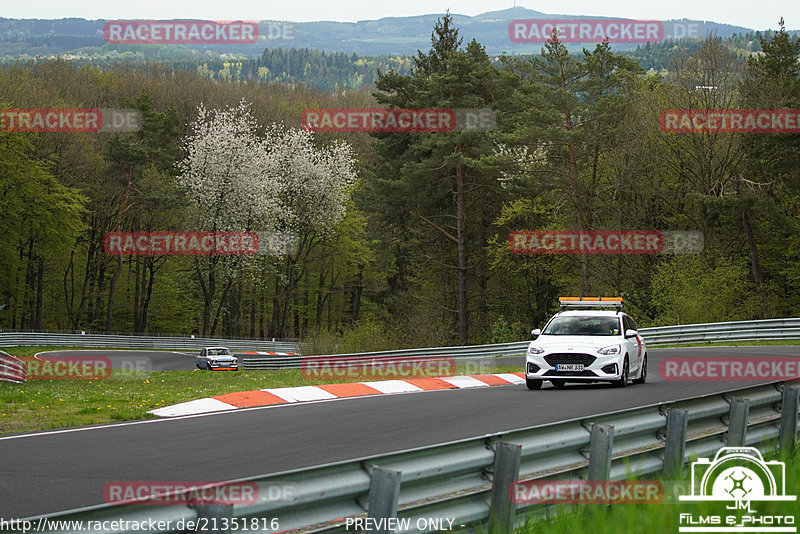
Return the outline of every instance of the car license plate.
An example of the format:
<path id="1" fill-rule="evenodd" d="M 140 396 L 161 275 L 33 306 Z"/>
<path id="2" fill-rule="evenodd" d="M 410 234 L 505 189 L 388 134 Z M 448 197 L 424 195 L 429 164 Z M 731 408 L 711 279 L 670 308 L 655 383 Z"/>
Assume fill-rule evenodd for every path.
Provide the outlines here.
<path id="1" fill-rule="evenodd" d="M 556 364 L 556 371 L 584 371 L 584 364 Z"/>

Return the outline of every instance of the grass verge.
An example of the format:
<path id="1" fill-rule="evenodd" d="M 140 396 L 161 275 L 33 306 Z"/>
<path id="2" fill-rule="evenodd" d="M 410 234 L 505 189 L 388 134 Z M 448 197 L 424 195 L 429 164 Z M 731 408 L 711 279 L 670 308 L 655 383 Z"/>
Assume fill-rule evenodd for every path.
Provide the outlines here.
<path id="1" fill-rule="evenodd" d="M 108 378 L 100 380 L 38 380 L 20 384 L 0 382 L 0 434 L 17 433 L 104 423 L 155 418 L 147 411 L 165 406 L 226 393 L 259 389 L 314 385 L 332 383 L 365 381 L 359 378 L 353 379 L 309 380 L 298 370 L 217 372 L 199 371 L 141 371 L 114 369 Z M 456 374 L 501 373 L 522 371 L 518 366 L 468 366 L 457 362 Z M 1 349 L 16 356 L 30 356 L 46 350 L 73 350 L 65 347 L 12 347 Z"/>

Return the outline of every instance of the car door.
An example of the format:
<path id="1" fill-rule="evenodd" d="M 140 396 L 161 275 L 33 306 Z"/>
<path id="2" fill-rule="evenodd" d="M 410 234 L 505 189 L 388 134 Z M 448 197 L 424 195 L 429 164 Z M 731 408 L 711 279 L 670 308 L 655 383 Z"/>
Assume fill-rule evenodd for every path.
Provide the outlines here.
<path id="1" fill-rule="evenodd" d="M 631 376 L 638 376 L 642 364 L 643 356 L 642 340 L 638 334 L 635 336 L 629 337 L 625 337 L 626 352 L 631 356 L 629 361 L 630 369 Z M 627 333 L 628 330 L 638 330 L 634 322 L 629 316 L 625 315 L 623 319 L 624 332 Z"/>

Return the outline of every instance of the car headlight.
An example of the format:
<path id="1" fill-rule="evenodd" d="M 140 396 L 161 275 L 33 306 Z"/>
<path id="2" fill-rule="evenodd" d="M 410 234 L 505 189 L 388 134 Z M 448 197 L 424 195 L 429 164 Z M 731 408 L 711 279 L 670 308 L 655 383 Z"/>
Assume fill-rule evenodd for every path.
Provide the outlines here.
<path id="1" fill-rule="evenodd" d="M 621 349 L 620 345 L 611 345 L 597 350 L 598 353 L 602 355 L 613 355 L 620 354 Z"/>
<path id="2" fill-rule="evenodd" d="M 545 350 L 540 347 L 534 345 L 530 345 L 528 349 L 528 353 L 531 354 L 540 354 L 545 352 Z"/>

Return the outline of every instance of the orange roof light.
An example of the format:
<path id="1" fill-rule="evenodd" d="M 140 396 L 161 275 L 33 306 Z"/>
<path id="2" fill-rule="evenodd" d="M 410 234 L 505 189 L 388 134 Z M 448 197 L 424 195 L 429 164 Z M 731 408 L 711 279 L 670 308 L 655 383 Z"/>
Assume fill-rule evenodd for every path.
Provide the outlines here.
<path id="1" fill-rule="evenodd" d="M 624 299 L 621 297 L 559 297 L 559 302 L 582 302 L 586 301 L 607 302 L 624 302 Z"/>
<path id="2" fill-rule="evenodd" d="M 601 297 L 559 297 L 559 301 L 562 307 L 572 306 L 595 307 L 614 307 L 621 308 L 624 302 L 623 297 Z"/>

